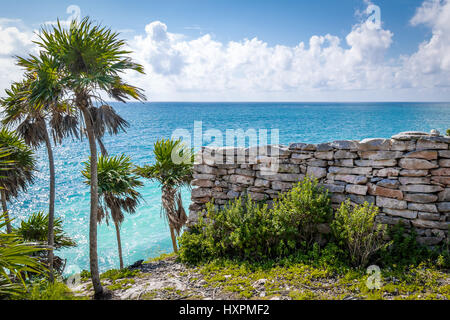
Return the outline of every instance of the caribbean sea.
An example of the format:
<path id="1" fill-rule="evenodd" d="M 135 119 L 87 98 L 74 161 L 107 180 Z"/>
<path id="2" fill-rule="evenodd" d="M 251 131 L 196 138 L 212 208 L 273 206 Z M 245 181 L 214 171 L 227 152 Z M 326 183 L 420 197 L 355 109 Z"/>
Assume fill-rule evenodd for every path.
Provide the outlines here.
<path id="1" fill-rule="evenodd" d="M 154 142 L 160 138 L 170 138 L 175 129 L 184 129 L 193 136 L 195 122 L 201 121 L 204 134 L 210 129 L 218 130 L 225 136 L 226 130 L 253 129 L 260 133 L 265 129 L 269 134 L 279 129 L 279 143 L 287 145 L 292 142 L 318 143 L 344 139 L 359 140 L 366 138 L 386 138 L 403 131 L 428 131 L 436 129 L 443 133 L 450 127 L 450 103 L 167 103 L 144 103 L 112 104 L 120 115 L 131 124 L 126 133 L 105 137 L 104 142 L 110 155 L 127 154 L 137 166 L 153 162 L 152 147 Z M 63 220 L 65 230 L 79 245 L 74 248 L 59 250 L 56 254 L 67 260 L 66 271 L 89 269 L 88 231 L 89 209 L 89 188 L 84 182 L 80 172 L 89 154 L 87 139 L 82 141 L 66 139 L 61 146 L 55 146 L 55 156 L 57 192 L 56 199 L 56 215 Z M 124 260 L 125 264 L 171 252 L 170 233 L 164 218 L 160 216 L 161 196 L 159 184 L 145 180 L 145 185 L 140 191 L 144 199 L 135 214 L 127 215 L 121 229 Z M 14 224 L 18 224 L 33 212 L 46 211 L 48 206 L 48 165 L 45 148 L 41 148 L 36 151 L 38 159 L 38 169 L 35 182 L 28 190 L 10 205 L 10 213 L 15 219 Z M 118 267 L 117 247 L 114 228 L 103 223 L 98 227 L 98 257 L 101 271 Z M 190 203 L 189 190 L 183 190 L 183 200 L 186 211 Z M 209 145 L 207 138 L 202 144 Z"/>

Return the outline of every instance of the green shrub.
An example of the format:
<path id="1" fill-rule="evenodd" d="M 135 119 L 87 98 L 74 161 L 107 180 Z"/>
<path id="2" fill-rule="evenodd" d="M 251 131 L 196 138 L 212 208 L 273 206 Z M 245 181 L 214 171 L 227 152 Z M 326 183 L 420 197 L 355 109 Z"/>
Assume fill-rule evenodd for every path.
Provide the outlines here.
<path id="1" fill-rule="evenodd" d="M 378 208 L 366 202 L 362 205 L 352 206 L 349 199 L 340 205 L 335 215 L 335 219 L 331 225 L 333 234 L 339 245 L 347 250 L 352 265 L 359 267 L 365 267 L 379 250 L 386 248 L 390 244 L 385 242 L 383 238 L 385 232 L 385 226 L 375 224 L 375 219 L 379 212 Z"/>
<path id="2" fill-rule="evenodd" d="M 40 275 L 47 272 L 45 265 L 38 260 L 34 255 L 41 251 L 41 247 L 25 242 L 21 237 L 14 232 L 9 234 L 3 232 L 8 220 L 5 213 L 0 213 L 0 299 L 9 298 L 19 295 L 26 291 L 28 282 L 31 274 L 35 275 Z"/>
<path id="3" fill-rule="evenodd" d="M 41 281 L 34 283 L 30 289 L 29 293 L 22 297 L 23 299 L 28 300 L 76 300 L 83 299 L 80 297 L 75 297 L 70 289 L 63 283 L 59 282 L 51 283 L 45 280 L 41 280 Z"/>
<path id="4" fill-rule="evenodd" d="M 447 129 L 446 134 L 448 136 L 450 136 L 450 129 Z"/>
<path id="5" fill-rule="evenodd" d="M 402 224 L 397 224 L 389 229 L 389 235 L 392 240 L 390 245 L 380 252 L 380 258 L 383 264 L 387 266 L 408 267 L 406 266 L 416 265 L 428 261 L 435 261 L 437 266 L 444 268 L 449 268 L 450 266 L 449 259 L 450 261 L 450 256 L 448 248 L 445 244 L 440 248 L 430 248 L 417 242 L 417 232 L 413 229 L 408 232 Z"/>
<path id="6" fill-rule="evenodd" d="M 100 275 L 101 280 L 102 279 L 109 279 L 114 281 L 120 279 L 127 278 L 131 278 L 135 276 L 139 273 L 139 270 L 121 269 L 120 270 L 116 269 L 111 269 Z"/>
<path id="7" fill-rule="evenodd" d="M 205 234 L 197 226 L 188 232 L 184 232 L 178 240 L 180 247 L 178 255 L 179 259 L 183 262 L 196 265 L 209 259 L 213 256 L 212 252 L 208 248 L 207 239 Z"/>
<path id="8" fill-rule="evenodd" d="M 275 226 L 279 227 L 276 235 L 281 237 L 289 248 L 294 249 L 299 243 L 306 249 L 310 249 L 315 240 L 315 237 L 318 233 L 317 229 L 318 225 L 330 222 L 333 216 L 330 197 L 328 191 L 318 186 L 318 180 L 307 177 L 301 182 L 293 187 L 289 192 L 282 194 L 279 199 L 275 200 L 273 208 L 273 217 Z"/>
<path id="9" fill-rule="evenodd" d="M 180 239 L 180 259 L 184 262 L 195 263 L 214 258 L 229 258 L 253 261 L 285 257 L 300 249 L 306 250 L 312 247 L 318 224 L 329 222 L 332 216 L 332 212 L 328 192 L 318 187 L 317 181 L 307 178 L 285 194 L 281 194 L 278 200 L 274 201 L 273 209 L 269 209 L 268 204 L 259 204 L 252 201 L 250 197 L 244 200 L 240 198 L 226 205 L 224 209 L 218 210 L 213 203 L 207 204 L 207 215 L 205 220 L 201 219 L 197 225 L 189 232 L 184 234 Z"/>

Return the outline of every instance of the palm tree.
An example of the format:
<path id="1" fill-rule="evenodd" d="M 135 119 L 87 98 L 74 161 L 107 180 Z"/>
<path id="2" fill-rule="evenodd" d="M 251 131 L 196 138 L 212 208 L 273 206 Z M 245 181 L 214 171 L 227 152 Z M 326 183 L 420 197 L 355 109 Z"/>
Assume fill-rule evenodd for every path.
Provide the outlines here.
<path id="1" fill-rule="evenodd" d="M 187 220 L 187 216 L 183 207 L 181 196 L 180 188 L 184 186 L 189 187 L 192 180 L 192 167 L 194 159 L 193 152 L 182 145 L 181 140 L 161 139 L 154 144 L 154 153 L 156 160 L 155 164 L 136 168 L 136 173 L 144 178 L 158 181 L 161 186 L 162 194 L 162 212 L 168 221 L 174 252 L 178 252 L 175 232 L 178 236 Z"/>
<path id="2" fill-rule="evenodd" d="M 98 178 L 99 200 L 99 212 L 98 221 L 105 219 L 108 224 L 108 211 L 115 225 L 120 265 L 121 270 L 124 268 L 120 233 L 120 226 L 124 220 L 124 211 L 131 214 L 135 213 L 141 196 L 135 189 L 144 185 L 133 172 L 130 158 L 122 154 L 121 156 L 112 157 L 104 156 L 100 156 L 98 160 Z M 82 172 L 83 176 L 87 179 L 85 182 L 90 185 L 91 179 L 91 161 L 84 162 L 85 168 Z"/>
<path id="3" fill-rule="evenodd" d="M 20 295 L 26 288 L 26 283 L 23 275 L 29 272 L 36 274 L 40 274 L 46 271 L 45 265 L 39 262 L 38 258 L 32 255 L 42 250 L 41 247 L 27 243 L 18 235 L 14 233 L 5 234 L 2 230 L 4 226 L 9 224 L 10 220 L 6 214 L 0 214 L 0 300 L 4 297 L 9 297 L 15 295 Z M 12 276 L 21 281 L 19 284 L 12 281 Z"/>
<path id="4" fill-rule="evenodd" d="M 13 163 L 12 167 L 8 170 L 3 170 L 0 180 L 0 188 L 2 208 L 6 218 L 7 233 L 12 233 L 12 228 L 7 208 L 7 202 L 18 196 L 21 191 L 26 191 L 29 184 L 31 184 L 34 179 L 35 161 L 33 152 L 16 133 L 8 131 L 8 130 L 4 128 L 0 130 L 0 149 L 8 150 L 8 155 L 2 159 Z"/>
<path id="5" fill-rule="evenodd" d="M 40 56 L 32 56 L 27 59 L 19 58 L 19 65 L 25 67 L 28 72 L 35 72 L 38 76 L 32 87 L 31 100 L 38 101 L 42 99 L 49 101 L 53 93 L 51 89 L 56 79 L 58 84 L 64 93 L 80 113 L 80 117 L 84 120 L 85 130 L 88 137 L 91 160 L 91 192 L 89 230 L 90 270 L 95 293 L 94 298 L 103 298 L 104 290 L 100 282 L 98 266 L 97 243 L 98 180 L 97 173 L 97 142 L 99 138 L 95 120 L 101 110 L 99 103 L 105 105 L 101 97 L 105 93 L 112 99 L 124 102 L 128 99 L 146 100 L 140 89 L 124 82 L 120 75 L 130 69 L 144 74 L 142 66 L 132 61 L 128 56 L 131 52 L 125 50 L 125 42 L 118 39 L 119 34 L 99 25 L 94 25 L 88 17 L 80 21 L 73 21 L 68 29 L 62 27 L 60 23 L 47 29 L 43 28 L 39 36 L 40 40 L 36 42 L 41 49 Z M 104 119 L 102 125 L 108 128 L 111 123 L 110 119 Z M 105 116 L 112 115 L 112 112 L 101 114 Z"/>
<path id="6" fill-rule="evenodd" d="M 49 182 L 49 192 L 48 239 L 48 249 L 49 281 L 54 282 L 53 267 L 54 253 L 53 249 L 54 245 L 55 200 L 56 194 L 54 157 L 46 120 L 49 120 L 53 136 L 54 143 L 61 143 L 63 138 L 70 135 L 78 137 L 78 122 L 76 117 L 71 114 L 71 110 L 65 103 L 60 101 L 57 92 L 54 92 L 52 101 L 46 101 L 44 106 L 40 104 L 34 104 L 29 101 L 30 89 L 31 83 L 37 79 L 33 74 L 26 76 L 26 79 L 19 83 L 13 83 L 10 89 L 6 91 L 6 97 L 0 100 L 0 105 L 4 107 L 4 116 L 2 123 L 8 126 L 17 126 L 16 131 L 26 144 L 34 148 L 38 147 L 43 143 L 45 144 L 48 156 L 50 177 Z"/>

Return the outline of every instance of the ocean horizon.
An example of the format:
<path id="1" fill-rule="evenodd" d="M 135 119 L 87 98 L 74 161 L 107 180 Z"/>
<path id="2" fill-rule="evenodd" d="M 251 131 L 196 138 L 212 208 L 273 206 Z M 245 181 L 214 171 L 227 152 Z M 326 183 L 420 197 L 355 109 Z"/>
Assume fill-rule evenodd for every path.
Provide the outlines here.
<path id="1" fill-rule="evenodd" d="M 128 154 L 135 165 L 141 165 L 155 161 L 152 152 L 154 142 L 161 138 L 169 138 L 176 129 L 184 129 L 192 133 L 196 122 L 202 121 L 203 130 L 214 129 L 224 133 L 229 129 L 279 130 L 279 143 L 286 145 L 297 142 L 318 143 L 340 140 L 361 140 L 365 138 L 388 138 L 402 131 L 426 131 L 436 129 L 443 134 L 450 126 L 450 102 L 383 102 L 377 103 L 369 102 L 214 102 L 154 102 L 150 103 L 111 103 L 119 114 L 131 124 L 126 133 L 105 137 L 104 143 L 110 155 Z M 56 254 L 67 260 L 66 269 L 89 269 L 88 232 L 89 208 L 89 187 L 84 182 L 80 172 L 89 155 L 88 141 L 65 139 L 62 145 L 55 147 L 56 185 L 56 216 L 62 218 L 65 232 L 77 242 L 78 247 L 60 250 Z M 134 215 L 126 215 L 122 228 L 122 239 L 124 262 L 127 266 L 138 260 L 145 259 L 172 251 L 169 230 L 164 218 L 160 215 L 161 193 L 157 183 L 145 181 L 145 185 L 140 191 L 144 199 Z M 36 150 L 38 161 L 38 170 L 34 184 L 22 195 L 10 205 L 10 212 L 16 226 L 31 213 L 48 210 L 48 164 L 45 148 Z M 98 228 L 98 251 L 100 271 L 119 267 L 114 226 L 103 223 Z M 190 203 L 190 192 L 184 189 L 183 198 L 186 211 Z"/>

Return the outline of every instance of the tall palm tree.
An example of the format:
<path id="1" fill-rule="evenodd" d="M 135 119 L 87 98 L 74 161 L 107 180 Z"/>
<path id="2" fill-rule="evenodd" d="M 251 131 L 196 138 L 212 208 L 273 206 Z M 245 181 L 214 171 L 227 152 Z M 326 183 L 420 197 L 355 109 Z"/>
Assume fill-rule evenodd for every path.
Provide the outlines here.
<path id="1" fill-rule="evenodd" d="M 53 266 L 54 254 L 53 248 L 55 243 L 54 242 L 55 201 L 56 195 L 55 170 L 53 151 L 46 119 L 50 122 L 50 128 L 52 132 L 55 144 L 60 143 L 64 137 L 70 135 L 78 137 L 78 118 L 71 114 L 71 109 L 67 107 L 66 103 L 60 100 L 55 92 L 51 101 L 46 101 L 45 106 L 31 103 L 29 99 L 30 91 L 30 87 L 36 79 L 34 75 L 26 75 L 26 79 L 21 82 L 13 83 L 10 89 L 6 91 L 6 97 L 0 100 L 0 104 L 4 109 L 4 116 L 2 123 L 7 126 L 17 126 L 16 131 L 26 144 L 34 148 L 39 147 L 43 142 L 47 150 L 49 165 L 49 190 L 48 241 L 49 251 L 48 249 L 49 281 L 54 282 Z"/>
<path id="2" fill-rule="evenodd" d="M 189 187 L 192 180 L 192 169 L 194 158 L 193 152 L 189 150 L 182 144 L 181 140 L 161 139 L 154 144 L 154 153 L 156 160 L 155 165 L 146 165 L 135 169 L 136 173 L 142 177 L 153 180 L 158 181 L 161 186 L 162 194 L 162 212 L 168 221 L 174 252 L 178 252 L 178 249 L 175 234 L 179 235 L 187 220 L 187 216 L 183 207 L 180 188 L 184 186 Z"/>
<path id="3" fill-rule="evenodd" d="M 122 154 L 121 156 L 112 157 L 104 156 L 100 156 L 98 160 L 98 179 L 99 201 L 99 212 L 98 221 L 102 221 L 105 217 L 107 224 L 109 215 L 110 215 L 115 225 L 120 265 L 121 270 L 124 268 L 120 232 L 120 227 L 125 218 L 123 212 L 127 212 L 131 214 L 135 213 L 141 197 L 140 193 L 135 189 L 144 185 L 133 172 L 130 158 Z M 91 179 L 91 161 L 84 162 L 85 168 L 82 172 L 83 176 L 87 179 L 85 182 L 90 185 Z"/>
<path id="4" fill-rule="evenodd" d="M 21 191 L 26 191 L 28 185 L 32 183 L 34 179 L 35 161 L 33 152 L 16 133 L 7 130 L 4 128 L 0 130 L 0 149 L 8 150 L 8 154 L 2 159 L 13 163 L 12 167 L 8 170 L 2 170 L 0 181 L 0 189 L 2 206 L 3 212 L 6 218 L 7 233 L 12 233 L 12 228 L 7 207 L 7 202 L 18 196 Z"/>
<path id="5" fill-rule="evenodd" d="M 28 72 L 36 72 L 38 80 L 32 86 L 32 99 L 37 101 L 41 99 L 50 100 L 52 92 L 51 88 L 56 79 L 73 106 L 80 110 L 80 116 L 84 119 L 85 130 L 88 137 L 91 160 L 91 190 L 89 233 L 90 270 L 95 294 L 93 298 L 104 298 L 104 290 L 100 282 L 98 266 L 97 243 L 98 180 L 97 173 L 97 142 L 99 138 L 96 134 L 96 123 L 94 119 L 100 110 L 99 103 L 105 105 L 101 97 L 106 94 L 113 99 L 124 102 L 129 99 L 146 100 L 140 89 L 124 82 L 120 75 L 127 71 L 132 70 L 144 74 L 142 66 L 132 61 L 128 56 L 131 52 L 124 50 L 126 43 L 118 38 L 119 34 L 97 24 L 93 24 L 89 18 L 85 18 L 79 22 L 73 20 L 69 28 L 62 27 L 60 23 L 47 29 L 43 28 L 39 36 L 40 40 L 36 42 L 41 49 L 40 56 L 32 56 L 27 59 L 19 58 L 19 65 L 25 67 Z M 109 128 L 110 122 L 105 120 L 104 125 Z"/>

